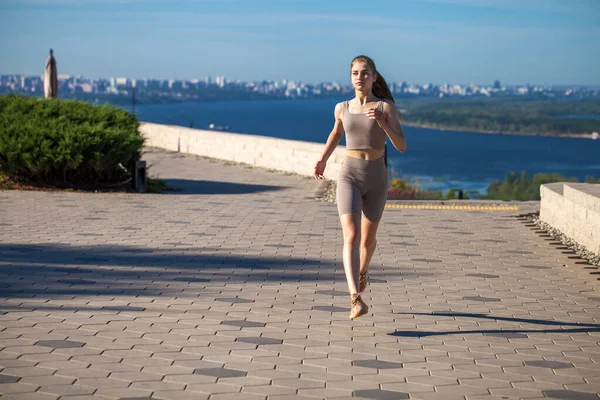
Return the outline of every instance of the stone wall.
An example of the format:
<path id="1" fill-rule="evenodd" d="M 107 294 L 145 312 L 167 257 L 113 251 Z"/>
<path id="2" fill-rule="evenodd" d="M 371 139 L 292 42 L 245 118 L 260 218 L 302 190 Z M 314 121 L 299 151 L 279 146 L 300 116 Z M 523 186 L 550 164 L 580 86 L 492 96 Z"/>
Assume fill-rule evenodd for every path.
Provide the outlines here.
<path id="1" fill-rule="evenodd" d="M 313 175 L 314 165 L 319 158 L 324 148 L 324 144 L 267 137 L 263 136 L 186 128 L 182 127 L 147 123 L 142 123 L 139 130 L 146 139 L 145 145 L 185 153 L 225 160 L 309 176 Z M 327 179 L 335 180 L 342 165 L 345 152 L 345 146 L 338 146 L 328 161 L 325 175 Z"/>
<path id="2" fill-rule="evenodd" d="M 540 190 L 541 199 L 540 212 L 540 220 L 547 223 L 567 236 L 596 254 L 600 254 L 600 184 L 570 183 L 553 183 L 541 185 Z"/>

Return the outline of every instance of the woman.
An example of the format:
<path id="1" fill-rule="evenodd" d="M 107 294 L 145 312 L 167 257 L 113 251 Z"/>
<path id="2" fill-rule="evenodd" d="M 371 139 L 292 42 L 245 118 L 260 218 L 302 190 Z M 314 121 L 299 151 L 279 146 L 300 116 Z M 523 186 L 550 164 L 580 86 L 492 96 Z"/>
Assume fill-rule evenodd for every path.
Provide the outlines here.
<path id="1" fill-rule="evenodd" d="M 406 142 L 400 122 L 400 116 L 391 93 L 384 79 L 378 72 L 372 59 L 362 55 L 353 59 L 351 65 L 351 78 L 355 93 L 355 99 L 337 104 L 334 111 L 335 122 L 320 159 L 315 165 L 314 176 L 318 179 L 323 179 L 327 161 L 338 144 L 344 132 L 346 133 L 346 157 L 338 178 L 336 198 L 344 237 L 343 254 L 343 263 L 351 299 L 350 319 L 354 319 L 368 312 L 368 307 L 361 298 L 361 294 L 367 287 L 367 270 L 376 246 L 376 233 L 387 199 L 388 177 L 383 158 L 386 136 L 390 139 L 395 148 L 402 152 L 406 151 Z"/>

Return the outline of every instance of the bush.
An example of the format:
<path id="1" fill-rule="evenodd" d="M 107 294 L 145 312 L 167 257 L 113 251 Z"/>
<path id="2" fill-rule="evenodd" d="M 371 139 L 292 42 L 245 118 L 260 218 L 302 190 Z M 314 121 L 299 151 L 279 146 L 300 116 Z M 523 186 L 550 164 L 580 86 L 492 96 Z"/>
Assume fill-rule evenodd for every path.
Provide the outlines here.
<path id="1" fill-rule="evenodd" d="M 554 173 L 547 174 L 541 173 L 537 173 L 532 178 L 523 170 L 520 176 L 515 172 L 511 172 L 506 175 L 504 182 L 496 181 L 491 182 L 488 186 L 487 193 L 480 197 L 485 199 L 504 200 L 519 200 L 523 201 L 530 200 L 540 200 L 540 185 L 548 183 L 559 182 L 580 182 L 575 178 L 568 178 L 560 174 Z M 589 176 L 585 180 L 586 183 L 600 183 L 599 179 Z"/>
<path id="2" fill-rule="evenodd" d="M 445 195 L 442 191 L 423 191 L 421 190 L 418 182 L 410 182 L 410 179 L 405 176 L 403 180 L 396 177 L 390 181 L 388 192 L 388 199 L 409 199 L 432 200 L 445 200 L 458 199 L 459 197 L 458 193 L 461 189 L 450 188 Z M 470 199 L 467 193 L 463 192 L 463 199 Z"/>
<path id="3" fill-rule="evenodd" d="M 130 175 L 124 168 L 139 160 L 144 139 L 138 133 L 139 122 L 136 117 L 125 111 L 109 105 L 98 106 L 85 102 L 70 100 L 47 99 L 10 95 L 0 97 L 0 170 L 11 178 L 41 184 L 90 186 L 112 184 Z"/>

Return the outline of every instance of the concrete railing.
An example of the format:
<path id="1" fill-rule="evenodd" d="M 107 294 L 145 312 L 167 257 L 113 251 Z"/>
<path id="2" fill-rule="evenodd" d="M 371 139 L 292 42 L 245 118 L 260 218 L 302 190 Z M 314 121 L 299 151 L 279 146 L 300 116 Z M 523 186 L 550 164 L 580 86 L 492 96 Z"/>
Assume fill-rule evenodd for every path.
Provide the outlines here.
<path id="1" fill-rule="evenodd" d="M 309 176 L 313 175 L 315 163 L 319 158 L 324 148 L 324 144 L 267 137 L 263 136 L 186 128 L 182 127 L 147 123 L 141 123 L 140 132 L 146 139 L 146 145 L 184 153 L 243 163 L 251 165 Z M 345 153 L 345 147 L 339 145 L 328 161 L 325 175 L 327 179 L 335 180 L 341 167 Z"/>
<path id="2" fill-rule="evenodd" d="M 600 254 L 600 184 L 570 183 L 554 183 L 541 185 L 540 190 L 541 199 L 540 214 L 540 220 L 547 223 L 595 254 Z"/>

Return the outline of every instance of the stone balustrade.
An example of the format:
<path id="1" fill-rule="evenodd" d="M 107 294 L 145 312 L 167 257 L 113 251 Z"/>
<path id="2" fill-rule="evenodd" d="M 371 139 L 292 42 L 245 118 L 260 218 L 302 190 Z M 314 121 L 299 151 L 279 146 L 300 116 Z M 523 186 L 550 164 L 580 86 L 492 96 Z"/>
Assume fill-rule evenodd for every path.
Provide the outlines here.
<path id="1" fill-rule="evenodd" d="M 324 149 L 324 144 L 267 137 L 255 135 L 196 129 L 150 123 L 141 123 L 140 132 L 146 139 L 145 145 L 184 153 L 247 164 L 254 166 L 295 173 L 312 177 L 315 164 Z M 341 167 L 345 153 L 345 146 L 338 146 L 328 161 L 325 175 L 327 179 L 335 180 Z"/>

